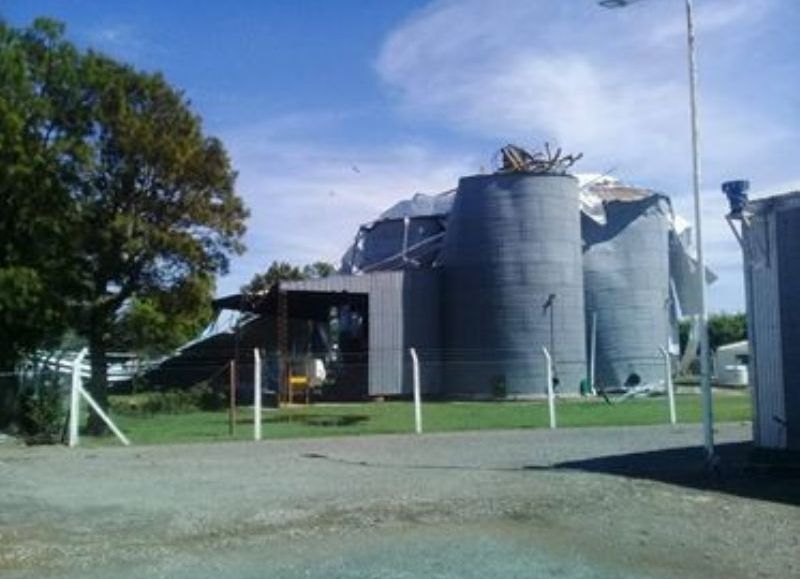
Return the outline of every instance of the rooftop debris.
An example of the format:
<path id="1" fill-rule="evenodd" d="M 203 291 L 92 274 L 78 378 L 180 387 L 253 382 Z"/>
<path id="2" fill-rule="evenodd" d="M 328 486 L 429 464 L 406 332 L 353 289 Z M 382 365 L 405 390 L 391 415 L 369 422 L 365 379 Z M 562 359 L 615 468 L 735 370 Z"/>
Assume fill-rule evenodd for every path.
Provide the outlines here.
<path id="1" fill-rule="evenodd" d="M 544 174 L 564 174 L 579 160 L 583 157 L 582 153 L 564 155 L 561 148 L 551 149 L 549 143 L 545 142 L 543 151 L 531 152 L 517 145 L 509 144 L 501 148 L 495 156 L 496 173 L 521 173 Z"/>

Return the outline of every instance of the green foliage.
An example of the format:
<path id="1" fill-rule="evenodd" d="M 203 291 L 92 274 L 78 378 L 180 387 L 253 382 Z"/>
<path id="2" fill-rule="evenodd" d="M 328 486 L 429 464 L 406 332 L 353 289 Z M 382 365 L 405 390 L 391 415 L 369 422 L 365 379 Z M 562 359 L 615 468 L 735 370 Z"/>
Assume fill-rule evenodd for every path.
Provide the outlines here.
<path id="1" fill-rule="evenodd" d="M 201 411 L 216 411 L 228 407 L 226 392 L 216 390 L 207 384 L 200 384 L 187 390 L 173 390 L 146 392 L 124 396 L 110 397 L 110 405 L 112 412 L 122 415 L 178 414 Z"/>
<path id="2" fill-rule="evenodd" d="M 67 323 L 90 341 L 92 369 L 91 388 L 101 405 L 106 399 L 105 352 L 116 334 L 142 350 L 163 350 L 190 335 L 207 317 L 214 276 L 227 271 L 230 256 L 241 252 L 247 211 L 234 189 L 236 175 L 221 141 L 204 134 L 201 122 L 185 97 L 159 74 L 145 73 L 95 52 L 82 52 L 64 38 L 64 25 L 48 20 L 37 20 L 30 28 L 14 29 L 0 22 L 0 303 L 4 310 L 0 338 L 0 363 L 7 367 L 45 339 L 59 336 Z"/>
<path id="3" fill-rule="evenodd" d="M 719 346 L 735 342 L 742 341 L 747 339 L 747 324 L 746 315 L 742 313 L 729 314 L 725 312 L 709 316 L 708 328 L 709 336 L 709 344 L 712 351 L 715 351 Z M 684 352 L 690 335 L 693 322 L 689 318 L 679 322 L 679 336 L 681 353 Z"/>
<path id="4" fill-rule="evenodd" d="M 54 444 L 59 442 L 61 432 L 64 422 L 63 398 L 57 379 L 43 378 L 36 387 L 28 387 L 21 393 L 19 401 L 19 424 L 21 432 L 29 444 Z"/>
<path id="5" fill-rule="evenodd" d="M 12 368 L 15 362 L 26 352 L 46 342 L 48 338 L 59 333 L 63 324 L 63 305 L 47 286 L 47 275 L 31 267 L 15 266 L 0 268 L 0 344 L 0 368 Z"/>
<path id="6" fill-rule="evenodd" d="M 735 342 L 742 341 L 747 339 L 747 326 L 746 315 L 742 313 L 733 314 L 722 313 L 709 316 L 709 345 L 714 352 L 719 346 Z"/>
<path id="7" fill-rule="evenodd" d="M 171 351 L 192 338 L 210 321 L 213 313 L 211 305 L 214 286 L 210 277 L 191 277 L 178 284 L 172 291 L 154 290 L 131 299 L 116 324 L 114 341 L 118 346 L 145 356 L 153 356 Z"/>
<path id="8" fill-rule="evenodd" d="M 197 397 L 188 391 L 178 390 L 172 390 L 163 392 L 150 392 L 127 396 L 112 397 L 110 405 L 111 411 L 117 414 L 132 415 L 146 415 L 163 413 L 174 414 L 196 411 L 200 410 Z"/>
<path id="9" fill-rule="evenodd" d="M 492 378 L 491 383 L 491 388 L 492 396 L 497 399 L 501 399 L 507 397 L 507 387 L 505 377 L 504 375 L 499 375 Z"/>
<path id="10" fill-rule="evenodd" d="M 19 389 L 17 377 L 10 373 L 0 373 L 0 431 L 12 427 L 18 416 L 18 391 Z"/>
<path id="11" fill-rule="evenodd" d="M 0 323 L 0 368 L 9 368 L 25 353 L 39 346 L 44 339 L 57 337 L 66 323 L 66 297 L 77 290 L 72 249 L 74 215 L 71 194 L 87 158 L 87 147 L 83 140 L 87 127 L 87 118 L 75 108 L 83 96 L 76 83 L 80 68 L 80 59 L 74 47 L 62 40 L 63 27 L 51 21 L 39 19 L 27 30 L 15 30 L 0 21 L 0 310 L 3 314 Z"/>
<path id="12" fill-rule="evenodd" d="M 258 293 L 266 291 L 280 281 L 295 281 L 307 279 L 314 279 L 327 277 L 335 273 L 336 269 L 332 264 L 320 261 L 300 267 L 295 266 L 287 262 L 283 262 L 273 261 L 264 273 L 255 274 L 249 283 L 241 288 L 243 293 Z"/>
<path id="13" fill-rule="evenodd" d="M 271 287 L 280 281 L 295 281 L 305 279 L 306 277 L 301 269 L 286 262 L 273 261 L 264 273 L 255 274 L 249 283 L 241 288 L 242 292 L 255 294 L 269 290 Z"/>
<path id="14" fill-rule="evenodd" d="M 312 279 L 326 278 L 336 273 L 336 268 L 331 263 L 320 261 L 318 261 L 303 267 L 303 274 L 305 278 Z"/>

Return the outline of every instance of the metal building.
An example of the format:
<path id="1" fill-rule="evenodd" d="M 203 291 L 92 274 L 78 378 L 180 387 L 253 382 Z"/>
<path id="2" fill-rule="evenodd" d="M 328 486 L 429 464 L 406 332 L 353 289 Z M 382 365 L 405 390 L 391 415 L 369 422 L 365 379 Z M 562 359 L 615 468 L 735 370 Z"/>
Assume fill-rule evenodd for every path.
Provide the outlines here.
<path id="1" fill-rule="evenodd" d="M 366 301 L 365 320 L 367 331 L 366 344 L 354 347 L 351 355 L 361 356 L 366 366 L 364 394 L 370 396 L 391 396 L 411 394 L 411 362 L 408 349 L 412 346 L 416 348 L 420 359 L 421 384 L 427 394 L 439 392 L 441 384 L 439 353 L 440 338 L 439 303 L 439 274 L 437 270 L 408 271 L 385 271 L 364 275 L 338 275 L 320 279 L 279 283 L 275 291 L 286 294 L 288 303 L 288 317 L 296 319 L 307 315 L 308 309 L 301 306 L 303 300 L 315 299 L 318 303 L 329 308 L 335 305 L 341 295 L 360 296 Z M 299 305 L 292 312 L 292 301 Z"/>
<path id="2" fill-rule="evenodd" d="M 728 217 L 741 243 L 743 251 L 749 340 L 751 347 L 749 372 L 754 396 L 754 446 L 771 451 L 787 451 L 800 452 L 800 277 L 796 269 L 800 263 L 800 191 L 787 194 L 751 201 L 744 204 L 732 203 L 732 212 Z M 741 184 L 735 183 L 733 195 L 742 194 Z M 735 221 L 740 222 L 740 232 L 734 226 Z"/>
<path id="3" fill-rule="evenodd" d="M 546 393 L 546 365 L 541 350 L 543 346 L 551 349 L 561 392 L 578 392 L 580 381 L 586 376 L 584 297 L 581 251 L 578 180 L 572 176 L 560 174 L 510 173 L 466 177 L 461 179 L 451 213 L 441 259 L 443 274 L 443 316 L 446 390 L 451 394 L 488 395 L 498 389 L 512 396 Z"/>
<path id="4" fill-rule="evenodd" d="M 395 396 L 411 393 L 410 347 L 416 348 L 421 362 L 421 386 L 426 393 L 457 397 L 532 396 L 547 392 L 547 369 L 542 347 L 552 353 L 557 390 L 565 394 L 578 393 L 587 373 L 587 312 L 596 325 L 596 378 L 601 385 L 662 381 L 664 366 L 658 349 L 669 344 L 678 314 L 693 313 L 696 266 L 687 247 L 687 228 L 678 225 L 665 196 L 599 175 L 582 184 L 566 172 L 577 158 L 549 150 L 533 154 L 510 145 L 501 149 L 502 162 L 494 173 L 461 178 L 457 189 L 437 195 L 418 194 L 387 209 L 374 221 L 361 226 L 342 260 L 340 274 L 328 278 L 280 283 L 257 296 L 228 296 L 216 304 L 262 317 L 244 328 L 263 328 L 261 346 L 275 366 L 276 390 L 292 378 L 285 366 L 299 359 L 322 359 L 336 368 L 335 388 L 342 386 L 342 397 Z M 239 331 L 205 337 L 205 341 L 223 340 L 236 351 Z"/>

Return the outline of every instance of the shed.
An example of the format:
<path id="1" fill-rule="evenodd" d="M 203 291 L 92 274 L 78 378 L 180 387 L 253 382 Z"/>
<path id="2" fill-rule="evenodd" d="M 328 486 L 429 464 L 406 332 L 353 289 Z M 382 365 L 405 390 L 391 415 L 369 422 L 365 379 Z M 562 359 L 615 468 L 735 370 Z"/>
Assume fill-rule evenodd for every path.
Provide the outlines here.
<path id="1" fill-rule="evenodd" d="M 751 347 L 750 376 L 754 394 L 754 444 L 761 449 L 800 452 L 800 278 L 796 269 L 800 261 L 800 191 L 748 202 L 742 211 L 730 216 L 741 221 L 741 240 L 744 257 L 744 269 L 749 337 Z"/>
<path id="2" fill-rule="evenodd" d="M 373 397 L 406 395 L 412 392 L 410 347 L 416 347 L 420 360 L 421 387 L 426 394 L 439 393 L 441 386 L 441 364 L 440 360 L 441 336 L 439 309 L 439 271 L 433 270 L 406 270 L 377 272 L 358 276 L 348 275 L 335 275 L 326 278 L 279 283 L 278 292 L 286 292 L 289 305 L 313 297 L 321 304 L 334 304 L 338 294 L 362 295 L 366 302 L 367 345 L 361 353 L 366 363 L 366 394 Z M 304 315 L 301 310 L 296 310 L 295 317 Z"/>

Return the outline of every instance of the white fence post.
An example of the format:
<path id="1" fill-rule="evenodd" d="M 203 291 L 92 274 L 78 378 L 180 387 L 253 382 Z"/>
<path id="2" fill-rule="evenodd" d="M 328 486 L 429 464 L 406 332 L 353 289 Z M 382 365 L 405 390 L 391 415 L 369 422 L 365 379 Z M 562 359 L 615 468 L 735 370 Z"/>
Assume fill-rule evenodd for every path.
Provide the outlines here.
<path id="1" fill-rule="evenodd" d="M 597 323 L 597 312 L 593 312 L 592 317 L 591 340 L 590 363 L 590 388 L 593 395 L 597 395 L 595 384 L 596 358 L 596 345 Z"/>
<path id="2" fill-rule="evenodd" d="M 82 388 L 81 365 L 88 351 L 88 348 L 83 348 L 72 361 L 71 376 L 70 403 L 70 410 L 68 434 L 68 443 L 69 447 L 76 447 L 79 442 L 79 429 L 80 395 Z"/>
<path id="3" fill-rule="evenodd" d="M 79 443 L 80 401 L 82 396 L 91 407 L 124 445 L 129 446 L 130 442 L 120 430 L 116 426 L 110 418 L 83 387 L 82 371 L 83 371 L 82 363 L 88 351 L 88 348 L 83 348 L 71 363 L 70 417 L 69 415 L 68 442 L 69 447 L 76 447 Z"/>
<path id="4" fill-rule="evenodd" d="M 665 364 L 665 384 L 667 392 L 670 417 L 670 424 L 675 425 L 677 421 L 675 401 L 674 388 L 672 376 L 671 359 L 668 350 L 664 348 L 659 348 L 664 358 Z"/>
<path id="5" fill-rule="evenodd" d="M 254 348 L 254 440 L 260 441 L 262 437 L 262 373 L 261 356 L 258 348 Z"/>
<path id="6" fill-rule="evenodd" d="M 415 348 L 411 347 L 409 350 L 412 361 L 413 387 L 413 391 L 415 414 L 415 431 L 418 435 L 422 433 L 421 397 L 419 362 Z"/>
<path id="7" fill-rule="evenodd" d="M 109 417 L 89 394 L 81 385 L 80 390 L 81 394 L 91 407 L 125 446 L 129 446 L 130 442 L 124 434 L 120 431 Z"/>
<path id="8" fill-rule="evenodd" d="M 553 386 L 553 372 L 551 356 L 546 347 L 543 347 L 542 350 L 545 357 L 546 363 L 547 394 L 548 398 L 549 418 L 550 428 L 553 429 L 557 428 L 556 419 L 555 400 Z"/>

